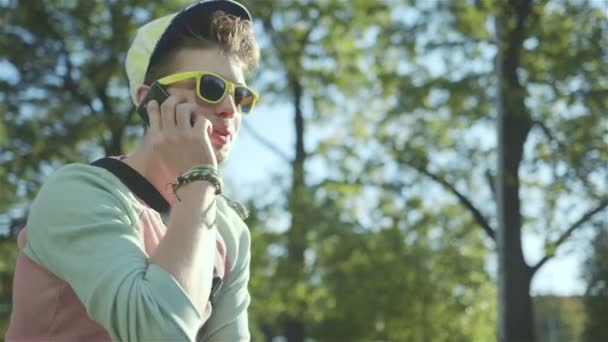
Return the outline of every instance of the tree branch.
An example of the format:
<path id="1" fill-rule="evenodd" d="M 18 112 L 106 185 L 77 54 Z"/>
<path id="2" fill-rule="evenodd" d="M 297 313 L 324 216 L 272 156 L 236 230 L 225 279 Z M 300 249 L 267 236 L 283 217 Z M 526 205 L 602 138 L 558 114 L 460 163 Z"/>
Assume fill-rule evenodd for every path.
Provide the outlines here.
<path id="1" fill-rule="evenodd" d="M 558 139 L 556 138 L 548 127 L 543 121 L 539 120 L 533 120 L 533 124 L 538 126 L 549 140 L 555 142 L 557 145 L 560 152 L 561 153 L 565 154 L 566 148 L 564 144 Z"/>
<path id="2" fill-rule="evenodd" d="M 243 121 L 243 126 L 246 131 L 256 140 L 262 145 L 271 151 L 276 155 L 282 160 L 288 163 L 292 162 L 290 158 L 281 150 L 274 144 L 270 141 L 266 139 L 260 134 L 253 129 L 246 121 Z"/>
<path id="3" fill-rule="evenodd" d="M 495 177 L 494 177 L 489 169 L 488 168 L 485 172 L 485 177 L 493 197 L 494 202 L 496 202 L 497 198 L 496 194 L 495 181 Z"/>
<path id="4" fill-rule="evenodd" d="M 384 182 L 380 183 L 366 182 L 360 180 L 353 182 L 348 182 L 343 180 L 330 179 L 326 179 L 316 184 L 310 185 L 310 190 L 315 191 L 322 187 L 332 185 L 341 185 L 346 184 L 351 185 L 368 186 L 373 187 L 380 188 L 384 190 L 395 192 L 400 192 L 404 188 L 404 184 L 399 182 Z"/>
<path id="5" fill-rule="evenodd" d="M 545 135 L 550 142 L 554 142 L 557 146 L 558 152 L 559 154 L 564 156 L 568 155 L 567 150 L 568 150 L 565 144 L 553 134 L 548 126 L 543 122 L 539 120 L 534 120 L 533 123 L 534 125 L 538 126 Z M 581 174 L 580 169 L 576 167 L 572 168 L 578 178 L 583 184 L 587 189 L 592 189 L 592 187 L 589 183 L 589 181 L 587 177 Z"/>
<path id="6" fill-rule="evenodd" d="M 92 99 L 83 92 L 81 92 L 77 83 L 72 77 L 72 71 L 74 67 L 70 59 L 70 53 L 67 48 L 64 37 L 56 28 L 51 21 L 52 16 L 49 12 L 47 20 L 47 30 L 51 35 L 59 44 L 63 55 L 65 59 L 65 63 L 66 71 L 63 77 L 64 84 L 64 88 L 70 91 L 75 98 L 79 100 L 82 105 L 86 106 L 90 109 L 92 114 L 97 113 L 92 104 Z"/>
<path id="7" fill-rule="evenodd" d="M 466 196 L 457 190 L 454 186 L 438 175 L 431 172 L 424 167 L 416 166 L 412 166 L 420 172 L 426 175 L 449 190 L 452 194 L 456 196 L 462 205 L 469 210 L 475 220 L 492 240 L 496 241 L 495 232 L 492 228 L 487 220 L 480 211 L 473 204 Z"/>
<path id="8" fill-rule="evenodd" d="M 588 221 L 595 215 L 608 207 L 608 196 L 598 205 L 585 213 L 564 232 L 562 234 L 553 244 L 553 249 L 554 251 L 564 242 L 579 228 Z M 532 268 L 532 272 L 534 273 L 544 265 L 550 259 L 555 256 L 555 252 L 547 254 L 534 266 Z"/>
<path id="9" fill-rule="evenodd" d="M 468 47 L 474 44 L 480 44 L 482 43 L 493 44 L 496 42 L 491 39 L 469 38 L 467 39 L 457 40 L 435 41 L 431 41 L 425 44 L 424 48 L 428 49 L 447 48 L 461 48 Z"/>

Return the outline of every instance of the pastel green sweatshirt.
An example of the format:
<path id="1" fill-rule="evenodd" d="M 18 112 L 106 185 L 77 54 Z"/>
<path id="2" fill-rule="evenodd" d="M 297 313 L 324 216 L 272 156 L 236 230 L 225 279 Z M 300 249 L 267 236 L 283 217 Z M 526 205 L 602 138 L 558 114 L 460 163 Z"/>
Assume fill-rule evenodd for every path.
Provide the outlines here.
<path id="1" fill-rule="evenodd" d="M 207 341 L 250 341 L 247 312 L 250 299 L 248 288 L 250 253 L 250 236 L 247 226 L 222 197 L 217 196 L 217 253 L 214 262 L 217 273 L 224 281 L 215 303 L 193 303 L 172 275 L 159 266 L 148 263 L 148 257 L 159 244 L 167 229 L 160 214 L 143 203 L 117 178 L 106 169 L 84 164 L 71 164 L 60 169 L 47 180 L 32 205 L 26 227 L 19 236 L 20 253 L 16 267 L 11 320 L 6 339 L 10 341 L 108 340 L 125 341 L 192 341 L 197 339 Z"/>

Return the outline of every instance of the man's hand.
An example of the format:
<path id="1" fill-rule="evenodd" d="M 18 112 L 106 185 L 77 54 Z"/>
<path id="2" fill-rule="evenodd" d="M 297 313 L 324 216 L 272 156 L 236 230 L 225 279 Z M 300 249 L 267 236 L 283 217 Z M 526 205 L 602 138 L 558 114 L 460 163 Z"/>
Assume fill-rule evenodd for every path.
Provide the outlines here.
<path id="1" fill-rule="evenodd" d="M 150 150 L 151 165 L 161 165 L 168 173 L 173 180 L 196 165 L 204 164 L 217 167 L 217 161 L 210 138 L 212 130 L 211 122 L 202 115 L 197 114 L 198 106 L 193 103 L 186 102 L 186 99 L 176 96 L 170 96 L 159 107 L 158 102 L 153 100 L 148 103 L 147 107 L 150 123 L 150 127 L 145 140 L 146 148 Z"/>

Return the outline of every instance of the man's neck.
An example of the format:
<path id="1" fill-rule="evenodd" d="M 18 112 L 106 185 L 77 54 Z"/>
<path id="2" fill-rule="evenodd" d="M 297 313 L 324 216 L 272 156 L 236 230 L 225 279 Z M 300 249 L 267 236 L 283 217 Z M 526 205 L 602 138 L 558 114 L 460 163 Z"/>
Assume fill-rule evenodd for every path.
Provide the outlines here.
<path id="1" fill-rule="evenodd" d="M 148 162 L 149 158 L 146 157 L 146 152 L 139 147 L 137 150 L 122 160 L 125 163 L 135 170 L 150 182 L 161 194 L 170 205 L 176 199 L 172 192 L 171 184 L 176 180 L 170 179 L 164 169 L 159 165 L 152 165 Z"/>

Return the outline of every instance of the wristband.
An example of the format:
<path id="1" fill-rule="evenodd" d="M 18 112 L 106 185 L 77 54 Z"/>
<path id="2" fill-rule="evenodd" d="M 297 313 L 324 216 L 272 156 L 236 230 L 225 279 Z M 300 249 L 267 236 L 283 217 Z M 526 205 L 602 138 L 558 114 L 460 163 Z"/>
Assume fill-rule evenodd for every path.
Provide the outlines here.
<path id="1" fill-rule="evenodd" d="M 211 166 L 205 165 L 199 165 L 194 167 L 176 179 L 176 183 L 172 184 L 173 191 L 176 197 L 181 201 L 177 195 L 177 190 L 186 184 L 195 181 L 200 180 L 207 181 L 213 185 L 216 189 L 215 195 L 222 194 L 223 183 L 221 177 L 221 175 L 217 169 Z"/>

